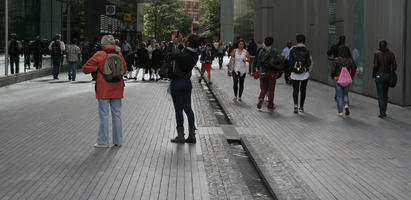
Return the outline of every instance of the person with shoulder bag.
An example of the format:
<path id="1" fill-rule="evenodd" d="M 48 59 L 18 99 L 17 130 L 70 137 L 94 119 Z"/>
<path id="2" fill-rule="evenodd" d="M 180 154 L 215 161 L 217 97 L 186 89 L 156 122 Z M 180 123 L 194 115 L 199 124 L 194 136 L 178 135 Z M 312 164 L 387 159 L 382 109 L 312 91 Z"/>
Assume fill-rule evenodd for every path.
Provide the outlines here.
<path id="1" fill-rule="evenodd" d="M 250 56 L 248 52 L 245 48 L 245 41 L 241 39 L 239 40 L 238 41 L 238 48 L 232 51 L 229 66 L 229 71 L 232 71 L 232 75 L 234 84 L 233 86 L 234 92 L 234 96 L 233 101 L 242 101 L 241 97 L 244 89 L 244 83 L 247 71 L 247 66 L 246 62 L 250 62 Z"/>
<path id="2" fill-rule="evenodd" d="M 311 57 L 308 49 L 305 45 L 306 37 L 302 34 L 298 34 L 296 37 L 297 44 L 291 48 L 289 57 L 290 69 L 291 72 L 290 79 L 292 81 L 293 89 L 294 113 L 298 114 L 298 111 L 304 112 L 304 106 L 306 95 L 306 89 L 309 77 L 310 77 L 310 72 L 312 69 L 311 65 L 312 65 Z M 299 92 L 301 93 L 300 100 L 300 106 L 298 100 Z"/>
<path id="3" fill-rule="evenodd" d="M 123 77 L 127 71 L 127 65 L 122 54 L 116 51 L 115 41 L 113 35 L 104 35 L 101 40 L 102 47 L 103 51 L 96 52 L 82 67 L 84 73 L 88 74 L 93 72 L 97 72 L 95 88 L 96 98 L 98 101 L 98 106 L 100 122 L 98 133 L 97 143 L 93 146 L 97 148 L 106 148 L 110 147 L 109 142 L 109 120 L 108 122 L 109 114 L 109 109 L 111 106 L 112 122 L 112 130 L 114 146 L 120 146 L 123 144 L 121 111 L 123 94 L 124 92 L 124 82 Z"/>
<path id="4" fill-rule="evenodd" d="M 375 79 L 377 90 L 378 97 L 378 101 L 380 113 L 378 117 L 383 118 L 387 116 L 386 112 L 388 103 L 388 91 L 389 87 L 395 87 L 397 80 L 397 76 L 395 72 L 397 67 L 395 56 L 387 47 L 387 41 L 383 40 L 379 42 L 379 48 L 376 52 L 374 56 L 374 62 L 373 73 L 372 75 Z"/>
<path id="5" fill-rule="evenodd" d="M 336 92 L 337 102 L 338 116 L 343 116 L 343 109 L 345 110 L 345 114 L 347 117 L 350 113 L 349 104 L 349 96 L 348 98 L 349 87 L 355 74 L 358 73 L 357 67 L 355 63 L 351 57 L 349 48 L 345 46 L 340 46 L 338 49 L 338 57 L 334 61 L 331 70 L 331 77 L 333 80 Z"/>

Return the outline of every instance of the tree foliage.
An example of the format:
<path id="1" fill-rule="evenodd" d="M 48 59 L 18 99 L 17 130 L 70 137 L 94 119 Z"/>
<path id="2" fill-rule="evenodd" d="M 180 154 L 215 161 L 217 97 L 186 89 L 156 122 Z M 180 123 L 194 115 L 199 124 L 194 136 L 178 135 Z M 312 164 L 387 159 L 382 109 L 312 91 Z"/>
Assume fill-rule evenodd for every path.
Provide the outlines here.
<path id="1" fill-rule="evenodd" d="M 204 13 L 200 18 L 199 25 L 202 27 L 208 27 L 208 31 L 212 34 L 215 35 L 219 35 L 220 31 L 220 9 L 221 5 L 220 0 L 201 0 L 200 4 L 200 8 L 204 11 Z"/>
<path id="2" fill-rule="evenodd" d="M 154 38 L 158 40 L 169 40 L 171 31 L 177 28 L 184 36 L 191 33 L 191 26 L 192 20 L 184 11 L 179 5 L 179 1 L 175 0 L 148 0 L 144 8 L 144 34 L 149 37 Z"/>

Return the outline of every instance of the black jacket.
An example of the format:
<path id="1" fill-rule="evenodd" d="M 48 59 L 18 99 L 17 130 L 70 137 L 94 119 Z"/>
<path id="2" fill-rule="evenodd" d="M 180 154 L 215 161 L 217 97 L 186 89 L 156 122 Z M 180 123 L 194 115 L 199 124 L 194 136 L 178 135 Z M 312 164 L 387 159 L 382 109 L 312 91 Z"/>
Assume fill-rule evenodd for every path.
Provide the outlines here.
<path id="1" fill-rule="evenodd" d="M 143 47 L 140 47 L 137 52 L 137 55 L 138 59 L 137 57 L 138 64 L 137 62 L 137 67 L 142 68 L 148 68 L 149 57 L 149 53 L 147 49 Z"/>
<path id="2" fill-rule="evenodd" d="M 250 43 L 247 49 L 248 53 L 249 51 L 250 56 L 256 56 L 257 54 L 256 55 L 257 50 L 257 46 L 256 43 Z"/>
<path id="3" fill-rule="evenodd" d="M 192 51 L 187 48 L 185 48 L 180 52 L 182 53 L 174 54 L 170 54 L 171 59 L 175 60 L 175 65 L 174 70 L 171 70 L 170 74 L 170 78 L 173 80 L 190 79 L 192 74 L 192 71 L 198 60 L 198 56 L 197 52 Z"/>

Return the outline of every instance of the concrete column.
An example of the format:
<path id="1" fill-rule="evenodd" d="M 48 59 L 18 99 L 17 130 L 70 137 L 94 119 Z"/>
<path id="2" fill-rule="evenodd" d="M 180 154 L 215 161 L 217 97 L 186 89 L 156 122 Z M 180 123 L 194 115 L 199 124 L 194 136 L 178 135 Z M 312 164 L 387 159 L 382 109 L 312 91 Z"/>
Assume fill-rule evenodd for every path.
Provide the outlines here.
<path id="1" fill-rule="evenodd" d="M 274 32 L 273 28 L 274 26 L 274 21 L 273 17 L 274 7 L 273 5 L 274 1 L 270 0 L 255 0 L 255 5 L 254 3 L 255 8 L 254 25 L 254 37 L 258 42 L 258 40 L 263 41 L 265 37 L 269 36 L 273 36 Z"/>
<path id="2" fill-rule="evenodd" d="M 221 6 L 220 17 L 221 21 L 220 30 L 220 35 L 221 41 L 225 42 L 229 42 L 233 41 L 234 37 L 234 17 L 233 12 L 234 14 L 234 0 L 221 0 Z"/>

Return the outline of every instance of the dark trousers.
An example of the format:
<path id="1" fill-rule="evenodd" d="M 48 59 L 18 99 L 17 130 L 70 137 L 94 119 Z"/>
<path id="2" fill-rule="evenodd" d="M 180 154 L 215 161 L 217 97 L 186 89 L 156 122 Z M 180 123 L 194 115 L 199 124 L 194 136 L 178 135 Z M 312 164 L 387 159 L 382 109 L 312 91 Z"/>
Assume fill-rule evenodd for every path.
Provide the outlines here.
<path id="1" fill-rule="evenodd" d="M 10 56 L 10 64 L 11 74 L 12 74 L 16 73 L 14 72 L 19 73 L 19 57 L 18 55 L 16 56 Z M 15 66 L 15 71 L 14 68 L 14 64 Z"/>
<path id="2" fill-rule="evenodd" d="M 234 81 L 233 87 L 235 96 L 236 98 L 238 93 L 239 95 L 238 97 L 242 98 L 242 94 L 244 89 L 244 83 L 246 75 L 247 74 L 243 74 L 241 77 L 240 73 L 236 72 L 233 72 L 232 76 L 233 78 L 233 83 Z"/>
<path id="3" fill-rule="evenodd" d="M 30 69 L 30 60 L 31 62 L 30 57 L 30 53 L 25 53 L 24 56 L 24 67 L 28 69 Z"/>
<path id="4" fill-rule="evenodd" d="M 170 84 L 170 88 L 171 94 L 173 101 L 175 112 L 176 117 L 177 127 L 184 127 L 184 123 L 183 110 L 186 114 L 188 119 L 189 127 L 189 128 L 193 128 L 195 127 L 194 123 L 195 117 L 194 118 L 194 113 L 191 106 L 191 100 L 192 84 L 190 79 L 184 79 L 180 80 L 172 80 Z"/>
<path id="5" fill-rule="evenodd" d="M 267 92 L 269 92 L 268 99 L 269 101 L 268 108 L 273 108 L 274 104 L 274 95 L 276 83 L 276 79 L 278 75 L 277 73 L 273 72 L 271 73 L 265 73 L 261 75 L 262 83 L 262 88 L 259 97 L 260 100 L 263 100 Z"/>
<path id="6" fill-rule="evenodd" d="M 308 81 L 308 79 L 306 80 L 292 80 L 293 88 L 293 95 L 294 105 L 298 105 L 298 97 L 300 91 L 300 107 L 303 107 L 304 105 L 305 100 L 306 96 L 306 89 Z"/>
<path id="7" fill-rule="evenodd" d="M 388 100 L 388 86 L 390 79 L 390 74 L 377 74 L 376 79 L 375 78 L 376 84 L 378 97 L 378 101 L 379 105 L 380 115 L 384 116 L 386 115 Z"/>
<path id="8" fill-rule="evenodd" d="M 83 65 L 87 62 L 89 58 L 89 54 L 85 53 L 82 53 L 82 63 Z"/>
<path id="9" fill-rule="evenodd" d="M 42 54 L 40 53 L 34 53 L 33 55 L 34 63 L 34 67 L 37 69 L 41 69 L 42 67 Z"/>
<path id="10" fill-rule="evenodd" d="M 219 70 L 220 69 L 222 68 L 224 54 L 218 54 Z"/>
<path id="11" fill-rule="evenodd" d="M 250 57 L 249 68 L 249 74 L 253 74 L 255 72 L 254 68 L 253 64 L 254 66 L 254 62 L 255 58 L 254 57 Z"/>
<path id="12" fill-rule="evenodd" d="M 62 60 L 62 56 L 54 56 L 52 57 L 53 65 L 53 76 L 54 78 L 58 78 L 60 68 Z"/>

